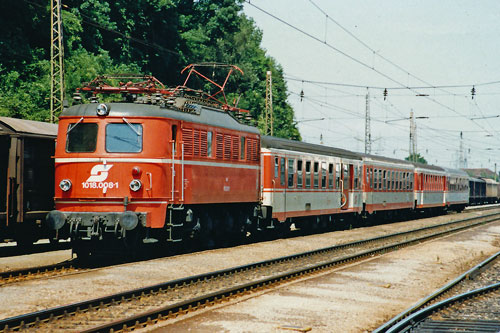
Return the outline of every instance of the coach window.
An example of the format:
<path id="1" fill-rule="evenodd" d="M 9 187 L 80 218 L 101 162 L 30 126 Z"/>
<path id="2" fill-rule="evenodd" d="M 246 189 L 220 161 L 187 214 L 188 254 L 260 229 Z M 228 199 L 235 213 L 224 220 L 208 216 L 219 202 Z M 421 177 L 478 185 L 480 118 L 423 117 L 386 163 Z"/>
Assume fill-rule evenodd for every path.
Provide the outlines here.
<path id="1" fill-rule="evenodd" d="M 319 162 L 314 162 L 314 188 L 318 188 L 319 184 Z"/>
<path id="2" fill-rule="evenodd" d="M 335 184 L 335 188 L 337 188 L 338 189 L 340 185 L 340 164 L 338 163 L 336 163 L 335 170 L 335 177 L 336 181 Z"/>
<path id="3" fill-rule="evenodd" d="M 374 183 L 373 179 L 374 175 L 373 168 L 370 168 L 369 171 L 369 187 L 372 189 L 374 189 Z"/>
<path id="4" fill-rule="evenodd" d="M 275 157 L 274 162 L 274 178 L 278 178 L 279 176 L 279 158 L 277 157 Z"/>
<path id="5" fill-rule="evenodd" d="M 66 151 L 71 153 L 72 152 L 94 152 L 96 148 L 98 127 L 97 123 L 86 123 L 77 122 L 68 125 L 67 134 Z"/>
<path id="6" fill-rule="evenodd" d="M 358 187 L 359 180 L 358 179 L 359 174 L 358 173 L 358 168 L 355 164 L 354 169 L 354 189 L 357 189 Z"/>
<path id="7" fill-rule="evenodd" d="M 392 183 L 391 178 L 391 172 L 389 169 L 387 172 L 387 190 L 391 190 Z"/>
<path id="8" fill-rule="evenodd" d="M 124 119 L 125 123 L 111 123 L 106 126 L 105 146 L 107 152 L 133 153 L 142 151 L 142 124 L 134 124 L 130 123 Z"/>
<path id="9" fill-rule="evenodd" d="M 375 168 L 373 174 L 373 189 L 376 190 L 378 189 L 378 178 L 379 180 L 378 174 L 378 170 L 379 169 Z"/>
<path id="10" fill-rule="evenodd" d="M 294 159 L 289 159 L 288 162 L 288 186 L 289 188 L 293 188 L 294 186 L 294 177 L 295 173 L 294 168 Z"/>
<path id="11" fill-rule="evenodd" d="M 333 164 L 331 163 L 329 163 L 328 168 L 329 177 L 328 180 L 329 185 L 329 189 L 333 189 L 333 185 L 334 173 Z"/>
<path id="12" fill-rule="evenodd" d="M 284 157 L 282 157 L 280 163 L 281 164 L 280 167 L 280 185 L 284 186 L 285 184 L 285 176 L 286 178 L 285 171 L 285 161 L 286 161 Z"/>
<path id="13" fill-rule="evenodd" d="M 211 131 L 207 132 L 207 156 L 210 157 L 212 156 L 212 135 L 213 135 Z"/>
<path id="14" fill-rule="evenodd" d="M 391 188 L 392 190 L 396 190 L 396 173 L 393 169 L 393 171 L 391 171 Z"/>
<path id="15" fill-rule="evenodd" d="M 298 174 L 297 183 L 297 188 L 302 188 L 303 178 L 303 164 L 302 160 L 298 160 L 297 163 L 297 176 Z"/>
<path id="16" fill-rule="evenodd" d="M 321 180 L 322 178 L 321 184 L 322 188 L 326 188 L 327 180 L 327 174 L 326 163 L 324 162 L 322 162 L 321 167 L 321 173 L 322 171 Z"/>
<path id="17" fill-rule="evenodd" d="M 311 163 L 310 161 L 306 161 L 306 188 L 310 188 L 311 182 Z"/>
<path id="18" fill-rule="evenodd" d="M 367 173 L 368 177 L 367 183 L 369 184 L 369 188 L 372 189 L 373 189 L 373 168 L 369 167 L 371 168 L 369 168 Z"/>
<path id="19" fill-rule="evenodd" d="M 382 190 L 386 190 L 387 186 L 387 182 L 386 175 L 387 171 L 385 170 L 383 170 L 382 183 L 383 181 Z"/>

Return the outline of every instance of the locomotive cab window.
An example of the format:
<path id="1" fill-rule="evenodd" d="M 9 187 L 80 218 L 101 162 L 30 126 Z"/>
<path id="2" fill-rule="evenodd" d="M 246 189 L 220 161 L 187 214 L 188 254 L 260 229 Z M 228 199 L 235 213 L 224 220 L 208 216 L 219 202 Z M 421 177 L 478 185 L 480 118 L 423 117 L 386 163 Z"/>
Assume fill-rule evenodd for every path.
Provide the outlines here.
<path id="1" fill-rule="evenodd" d="M 86 123 L 77 122 L 68 125 L 67 133 L 66 148 L 66 152 L 94 152 L 96 148 L 97 138 L 98 125 L 95 123 Z"/>
<path id="2" fill-rule="evenodd" d="M 127 122 L 125 123 L 111 123 L 106 126 L 106 152 L 113 152 L 124 153 L 141 152 L 142 150 L 142 124 L 134 124 Z"/>

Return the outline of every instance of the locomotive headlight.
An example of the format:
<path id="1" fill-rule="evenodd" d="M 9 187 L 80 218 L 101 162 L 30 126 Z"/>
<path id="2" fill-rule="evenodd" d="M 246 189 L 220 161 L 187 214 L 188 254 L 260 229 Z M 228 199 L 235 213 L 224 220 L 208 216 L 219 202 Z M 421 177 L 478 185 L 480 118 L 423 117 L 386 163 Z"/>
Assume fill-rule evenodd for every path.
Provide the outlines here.
<path id="1" fill-rule="evenodd" d="M 129 186 L 132 191 L 137 192 L 142 186 L 142 182 L 141 184 L 140 180 L 135 179 L 130 182 Z"/>
<path id="2" fill-rule="evenodd" d="M 71 181 L 67 179 L 63 179 L 59 184 L 59 186 L 61 189 L 61 190 L 65 191 L 65 192 L 70 190 L 72 185 Z"/>
<path id="3" fill-rule="evenodd" d="M 109 113 L 109 106 L 103 103 L 97 106 L 96 112 L 98 116 L 107 116 Z"/>

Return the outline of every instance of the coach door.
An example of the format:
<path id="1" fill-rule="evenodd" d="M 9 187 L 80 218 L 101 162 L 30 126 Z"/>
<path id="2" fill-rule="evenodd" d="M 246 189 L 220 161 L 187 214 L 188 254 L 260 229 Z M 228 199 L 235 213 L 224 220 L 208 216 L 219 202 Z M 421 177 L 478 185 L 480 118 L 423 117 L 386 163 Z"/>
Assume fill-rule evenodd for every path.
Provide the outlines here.
<path id="1" fill-rule="evenodd" d="M 351 179 L 352 181 L 353 165 L 351 164 L 342 164 L 341 167 L 342 172 L 341 173 L 341 209 L 345 210 L 348 209 L 349 205 L 349 194 L 351 187 L 352 189 Z"/>

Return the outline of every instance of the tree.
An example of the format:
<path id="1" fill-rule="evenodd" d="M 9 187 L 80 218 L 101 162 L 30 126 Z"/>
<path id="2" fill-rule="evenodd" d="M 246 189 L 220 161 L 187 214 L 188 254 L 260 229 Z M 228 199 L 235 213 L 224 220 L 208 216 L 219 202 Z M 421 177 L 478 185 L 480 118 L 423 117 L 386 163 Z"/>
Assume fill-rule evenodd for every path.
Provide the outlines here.
<path id="1" fill-rule="evenodd" d="M 419 154 L 421 153 L 415 153 L 417 154 L 412 154 L 405 158 L 405 160 L 409 161 L 416 162 L 424 164 L 428 164 L 428 163 L 424 157 Z"/>
<path id="2" fill-rule="evenodd" d="M 300 139 L 300 134 L 293 121 L 293 110 L 287 101 L 288 93 L 281 66 L 261 48 L 262 34 L 253 21 L 242 13 L 242 0 L 118 0 L 114 1 L 92 0 L 65 0 L 62 13 L 65 56 L 64 62 L 66 99 L 70 100 L 76 88 L 100 75 L 121 73 L 152 74 L 168 86 L 175 86 L 185 81 L 181 71 L 188 63 L 213 62 L 238 65 L 246 75 L 233 75 L 225 86 L 229 102 L 239 101 L 238 107 L 249 110 L 260 128 L 265 105 L 266 71 L 273 72 L 274 132 L 277 137 Z M 43 0 L 0 2 L 0 21 L 4 30 L 0 39 L 0 115 L 42 120 L 48 120 L 49 113 L 50 6 Z M 221 83 L 226 74 L 213 72 L 213 80 Z M 198 88 L 207 88 L 207 85 L 201 84 Z"/>

